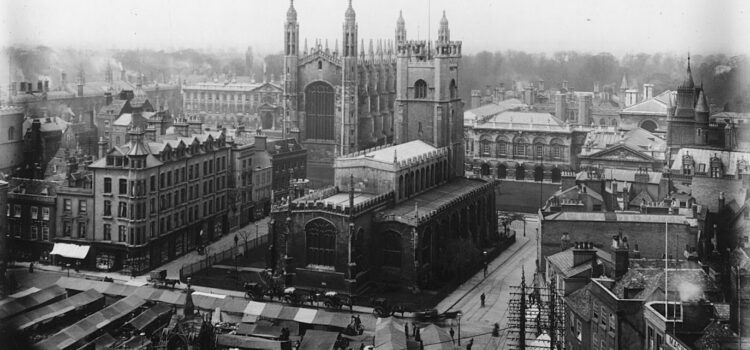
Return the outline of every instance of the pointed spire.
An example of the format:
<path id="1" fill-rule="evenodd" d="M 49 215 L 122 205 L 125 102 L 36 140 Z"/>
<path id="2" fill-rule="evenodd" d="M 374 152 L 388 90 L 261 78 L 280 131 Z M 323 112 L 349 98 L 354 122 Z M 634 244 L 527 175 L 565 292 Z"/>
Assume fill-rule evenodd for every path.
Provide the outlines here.
<path id="1" fill-rule="evenodd" d="M 306 55 L 308 54 L 308 47 L 307 38 L 305 38 L 304 43 L 304 50 L 303 54 Z"/>
<path id="2" fill-rule="evenodd" d="M 698 100 L 695 110 L 695 112 L 706 112 L 706 113 L 710 112 L 709 106 L 703 90 L 701 89 L 699 93 Z"/>
<path id="3" fill-rule="evenodd" d="M 348 7 L 345 13 L 345 18 L 347 22 L 354 22 L 356 16 L 352 6 L 352 1 L 350 0 L 348 2 Z"/>
<path id="4" fill-rule="evenodd" d="M 694 80 L 693 80 L 691 68 L 690 63 L 690 55 L 688 52 L 687 65 L 686 75 L 685 79 L 680 87 L 681 88 L 689 88 L 691 89 L 695 87 Z"/>
<path id="5" fill-rule="evenodd" d="M 365 40 L 361 39 L 360 52 L 360 56 L 364 57 L 365 55 L 364 45 L 364 41 Z"/>
<path id="6" fill-rule="evenodd" d="M 374 40 L 370 39 L 369 44 L 368 55 L 372 58 L 374 56 L 373 41 Z"/>
<path id="7" fill-rule="evenodd" d="M 290 6 L 287 12 L 287 21 L 290 22 L 296 22 L 297 20 L 297 13 L 294 7 L 294 3 L 293 5 L 294 0 L 290 0 Z"/>
<path id="8" fill-rule="evenodd" d="M 399 16 L 397 20 L 397 24 L 404 25 L 402 24 L 406 24 L 405 23 L 402 13 L 402 10 L 399 10 Z"/>
<path id="9" fill-rule="evenodd" d="M 333 54 L 334 56 L 338 55 L 338 39 L 335 39 L 335 42 L 333 50 Z"/>
<path id="10" fill-rule="evenodd" d="M 398 162 L 397 154 L 397 150 L 395 148 L 394 151 L 394 161 L 393 159 L 394 164 L 397 164 Z"/>
<path id="11" fill-rule="evenodd" d="M 326 39 L 325 42 L 325 51 L 328 55 L 330 53 L 328 43 L 328 39 Z"/>

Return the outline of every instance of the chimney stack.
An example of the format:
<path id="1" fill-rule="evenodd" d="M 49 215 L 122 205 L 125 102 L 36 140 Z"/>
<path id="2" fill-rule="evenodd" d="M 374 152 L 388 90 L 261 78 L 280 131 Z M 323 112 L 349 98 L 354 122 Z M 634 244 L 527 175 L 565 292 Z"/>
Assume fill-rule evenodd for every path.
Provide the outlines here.
<path id="1" fill-rule="evenodd" d="M 44 92 L 49 92 L 49 80 L 45 80 L 44 83 Z"/>
<path id="2" fill-rule="evenodd" d="M 479 90 L 472 90 L 471 93 L 471 109 L 474 109 L 480 107 L 481 103 L 481 91 Z"/>
<path id="3" fill-rule="evenodd" d="M 718 210 L 721 211 L 724 209 L 725 205 L 725 196 L 724 192 L 719 192 L 718 205 Z"/>
<path id="4" fill-rule="evenodd" d="M 42 81 L 40 80 L 38 80 L 37 83 L 37 90 L 35 91 L 42 92 L 44 91 L 44 86 Z"/>
<path id="5" fill-rule="evenodd" d="M 144 133 L 144 137 L 146 141 L 153 142 L 157 142 L 157 131 L 153 126 L 149 126 L 145 129 Z"/>
<path id="6" fill-rule="evenodd" d="M 591 261 L 596 259 L 596 251 L 593 242 L 576 242 L 573 252 L 573 267 L 578 266 L 582 264 L 591 262 Z"/>
<path id="7" fill-rule="evenodd" d="M 266 135 L 258 134 L 257 133 L 254 137 L 255 144 L 254 142 L 256 152 L 266 150 L 267 144 L 267 139 Z"/>
<path id="8" fill-rule="evenodd" d="M 653 98 L 653 89 L 654 85 L 652 84 L 644 84 L 643 87 L 643 100 L 647 100 Z"/>
<path id="9" fill-rule="evenodd" d="M 113 101 L 113 97 L 111 92 L 107 91 L 109 92 L 105 92 L 105 105 L 111 105 Z"/>
<path id="10" fill-rule="evenodd" d="M 567 121 L 567 95 L 559 93 L 555 95 L 555 116 L 563 121 Z"/>
<path id="11" fill-rule="evenodd" d="M 67 85 L 68 81 L 67 80 L 67 75 L 65 71 L 61 72 L 61 90 L 65 91 L 66 89 L 67 91 Z"/>
<path id="12" fill-rule="evenodd" d="M 615 278 L 618 278 L 627 273 L 629 266 L 629 248 L 627 240 L 627 237 L 623 237 L 619 234 L 613 237 L 613 243 L 612 247 L 615 264 Z"/>
<path id="13" fill-rule="evenodd" d="M 106 155 L 107 150 L 108 146 L 108 142 L 103 138 L 105 137 L 100 137 L 99 141 L 98 142 L 98 158 L 100 159 L 105 157 Z"/>

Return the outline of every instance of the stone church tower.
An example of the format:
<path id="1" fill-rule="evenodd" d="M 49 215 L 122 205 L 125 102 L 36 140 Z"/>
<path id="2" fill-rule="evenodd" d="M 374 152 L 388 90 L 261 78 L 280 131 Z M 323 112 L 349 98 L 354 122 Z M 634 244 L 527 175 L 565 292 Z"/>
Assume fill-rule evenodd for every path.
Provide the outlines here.
<path id="1" fill-rule="evenodd" d="M 295 137 L 308 151 L 307 174 L 315 187 L 333 184 L 333 160 L 338 156 L 382 145 L 421 139 L 438 147 L 453 146 L 452 166 L 456 174 L 463 174 L 462 103 L 458 96 L 457 78 L 461 52 L 461 42 L 451 41 L 447 18 L 443 14 L 437 40 L 432 44 L 425 41 L 407 41 L 404 17 L 399 13 L 394 39 L 369 41 L 368 52 L 358 30 L 355 11 L 350 0 L 344 14 L 341 51 L 337 39 L 331 50 L 327 40 L 316 39 L 309 49 L 306 38 L 300 48 L 298 16 L 292 1 L 288 10 L 284 27 L 284 89 L 285 111 L 284 125 L 287 137 Z"/>
<path id="2" fill-rule="evenodd" d="M 450 163 L 453 176 L 461 176 L 464 172 L 463 105 L 458 90 L 458 75 L 461 57 L 461 41 L 451 41 L 448 20 L 443 12 L 438 32 L 438 40 L 434 42 L 405 40 L 405 31 L 402 25 L 404 19 L 400 17 L 397 26 L 396 37 L 398 42 L 397 59 L 396 114 L 395 119 L 396 143 L 402 143 L 414 140 L 422 140 L 430 143 L 437 147 L 451 147 Z"/>

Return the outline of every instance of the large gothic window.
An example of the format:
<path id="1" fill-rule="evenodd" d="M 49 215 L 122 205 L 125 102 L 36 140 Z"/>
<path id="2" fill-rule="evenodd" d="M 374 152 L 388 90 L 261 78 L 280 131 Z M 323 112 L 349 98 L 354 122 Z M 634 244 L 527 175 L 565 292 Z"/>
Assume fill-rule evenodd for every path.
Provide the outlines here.
<path id="1" fill-rule="evenodd" d="M 424 80 L 420 79 L 415 82 L 414 87 L 414 98 L 417 99 L 423 99 L 427 97 L 427 84 Z"/>
<path id="2" fill-rule="evenodd" d="M 315 219 L 305 226 L 307 253 L 307 264 L 312 265 L 334 266 L 335 260 L 335 244 L 337 231 L 334 225 L 329 222 L 322 219 Z"/>
<path id="3" fill-rule="evenodd" d="M 386 231 L 384 236 L 383 247 L 383 265 L 388 267 L 401 268 L 401 236 L 399 233 L 392 231 Z"/>
<path id="4" fill-rule="evenodd" d="M 334 89 L 328 84 L 324 82 L 314 82 L 305 89 L 306 113 L 305 137 L 308 139 L 313 139 L 334 140 L 334 122 L 335 100 Z"/>

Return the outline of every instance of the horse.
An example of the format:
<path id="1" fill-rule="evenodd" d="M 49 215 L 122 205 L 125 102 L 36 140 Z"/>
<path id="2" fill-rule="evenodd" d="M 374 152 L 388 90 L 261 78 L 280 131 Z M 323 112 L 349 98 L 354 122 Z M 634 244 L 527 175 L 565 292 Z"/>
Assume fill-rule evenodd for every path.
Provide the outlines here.
<path id="1" fill-rule="evenodd" d="M 170 289 L 174 289 L 175 285 L 181 284 L 180 283 L 179 279 L 164 279 L 163 283 L 165 287 L 169 285 Z"/>

